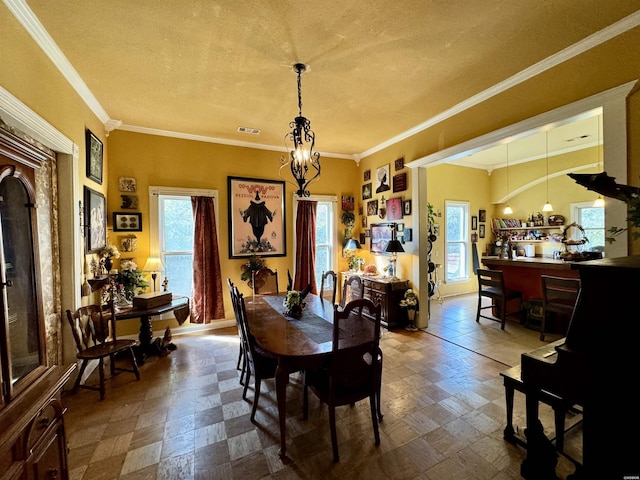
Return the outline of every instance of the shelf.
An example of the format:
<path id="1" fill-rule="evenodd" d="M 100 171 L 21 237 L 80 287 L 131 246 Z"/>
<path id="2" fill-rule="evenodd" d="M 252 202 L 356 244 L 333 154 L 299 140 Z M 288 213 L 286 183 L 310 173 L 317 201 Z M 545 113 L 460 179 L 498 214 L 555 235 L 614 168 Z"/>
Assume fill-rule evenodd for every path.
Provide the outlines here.
<path id="1" fill-rule="evenodd" d="M 534 230 L 557 229 L 561 229 L 565 227 L 564 225 L 555 225 L 553 226 L 547 225 L 543 226 L 525 227 L 522 226 L 520 227 L 495 228 L 494 230 L 497 231 L 503 231 L 524 230 Z"/>
<path id="2" fill-rule="evenodd" d="M 510 242 L 513 243 L 561 243 L 560 241 L 548 240 L 517 240 L 511 239 Z"/>

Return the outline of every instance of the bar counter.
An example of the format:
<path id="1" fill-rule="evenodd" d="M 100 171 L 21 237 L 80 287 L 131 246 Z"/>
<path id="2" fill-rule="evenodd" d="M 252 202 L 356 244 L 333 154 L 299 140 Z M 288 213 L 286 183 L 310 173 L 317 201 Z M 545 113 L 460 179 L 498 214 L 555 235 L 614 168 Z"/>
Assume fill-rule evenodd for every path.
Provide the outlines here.
<path id="1" fill-rule="evenodd" d="M 487 268 L 495 270 L 503 270 L 506 288 L 522 291 L 524 302 L 534 299 L 541 299 L 542 295 L 541 280 L 541 275 L 547 275 L 559 277 L 579 278 L 579 273 L 573 267 L 574 262 L 544 257 L 519 257 L 511 259 L 505 259 L 494 256 L 483 256 L 481 259 L 482 264 Z"/>

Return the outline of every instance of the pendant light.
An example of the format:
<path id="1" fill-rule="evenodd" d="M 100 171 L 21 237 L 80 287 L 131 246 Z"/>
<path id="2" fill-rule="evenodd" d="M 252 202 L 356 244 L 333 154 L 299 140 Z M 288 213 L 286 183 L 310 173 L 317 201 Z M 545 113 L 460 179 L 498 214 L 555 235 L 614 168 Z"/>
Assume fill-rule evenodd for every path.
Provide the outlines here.
<path id="1" fill-rule="evenodd" d="M 513 214 L 513 211 L 509 203 L 510 198 L 509 183 L 509 177 L 508 173 L 509 163 L 509 151 L 508 142 L 506 145 L 506 173 L 507 195 L 507 205 L 505 208 L 503 212 L 504 214 L 509 215 Z"/>
<path id="2" fill-rule="evenodd" d="M 549 154 L 548 147 L 548 131 L 546 131 L 546 186 L 547 200 L 542 209 L 543 212 L 548 212 L 553 211 L 553 208 L 548 199 L 549 197 L 549 191 L 548 187 L 549 183 L 549 163 L 548 158 Z"/>
<path id="3" fill-rule="evenodd" d="M 311 195 L 308 189 L 309 184 L 319 179 L 321 169 L 319 160 L 320 156 L 319 152 L 314 151 L 315 138 L 315 134 L 311 129 L 309 120 L 302 115 L 301 84 L 301 76 L 307 69 L 306 65 L 299 63 L 293 64 L 293 69 L 297 76 L 297 85 L 299 114 L 289 125 L 292 130 L 285 135 L 285 143 L 289 152 L 287 156 L 281 157 L 281 166 L 279 172 L 282 179 L 280 172 L 288 165 L 295 180 L 297 189 L 296 194 L 300 197 L 307 197 Z"/>

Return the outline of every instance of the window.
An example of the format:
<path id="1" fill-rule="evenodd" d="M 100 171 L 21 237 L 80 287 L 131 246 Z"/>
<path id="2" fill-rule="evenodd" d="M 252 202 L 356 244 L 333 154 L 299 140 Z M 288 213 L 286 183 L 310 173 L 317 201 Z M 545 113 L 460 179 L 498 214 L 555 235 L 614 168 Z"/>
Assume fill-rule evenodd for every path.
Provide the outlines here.
<path id="1" fill-rule="evenodd" d="M 335 270 L 335 263 L 334 259 L 336 254 L 334 246 L 336 243 L 335 237 L 336 233 L 335 228 L 335 220 L 337 216 L 336 210 L 337 200 L 335 196 L 325 196 L 313 195 L 307 198 L 312 201 L 317 201 L 316 214 L 316 251 L 315 272 L 316 284 L 320 286 L 322 273 L 328 270 Z M 300 200 L 294 197 L 294 238 L 296 238 L 295 225 L 295 219 L 297 215 L 297 205 Z"/>
<path id="2" fill-rule="evenodd" d="M 445 277 L 447 281 L 451 282 L 469 280 L 469 226 L 469 202 L 445 201 L 445 217 L 446 227 L 445 236 L 446 250 Z"/>
<path id="3" fill-rule="evenodd" d="M 194 224 L 191 200 L 191 196 L 212 196 L 217 199 L 217 191 L 193 189 L 185 189 L 166 187 L 150 187 L 150 257 L 156 252 L 162 261 L 164 268 L 162 280 L 165 276 L 169 282 L 168 290 L 175 295 L 191 296 L 193 277 L 193 244 Z M 217 202 L 216 203 L 216 223 L 218 221 Z M 140 263 L 144 265 L 144 259 L 137 259 Z"/>
<path id="4" fill-rule="evenodd" d="M 596 251 L 604 251 L 605 241 L 605 216 L 604 207 L 594 207 L 592 202 L 585 202 L 581 203 L 576 203 L 571 205 L 573 220 L 584 229 L 584 235 L 589 241 L 585 245 L 585 250 Z"/>

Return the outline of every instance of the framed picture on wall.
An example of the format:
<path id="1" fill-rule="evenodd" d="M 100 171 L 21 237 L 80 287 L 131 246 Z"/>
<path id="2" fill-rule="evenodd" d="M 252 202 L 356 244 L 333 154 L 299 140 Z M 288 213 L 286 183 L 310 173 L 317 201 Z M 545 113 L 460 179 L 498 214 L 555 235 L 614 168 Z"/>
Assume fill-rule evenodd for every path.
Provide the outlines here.
<path id="1" fill-rule="evenodd" d="M 142 231 L 141 218 L 142 213 L 138 212 L 113 212 L 113 232 L 128 231 Z"/>
<path id="2" fill-rule="evenodd" d="M 479 222 L 483 223 L 486 222 L 486 210 L 479 210 L 479 216 L 478 214 L 479 220 Z"/>
<path id="3" fill-rule="evenodd" d="M 95 253 L 106 247 L 106 201 L 104 195 L 85 186 L 84 189 L 84 226 L 86 230 L 86 234 L 85 249 L 87 253 Z"/>
<path id="4" fill-rule="evenodd" d="M 88 128 L 86 131 L 86 176 L 99 184 L 102 184 L 103 170 L 103 144 Z"/>
<path id="5" fill-rule="evenodd" d="M 372 183 L 368 183 L 362 186 L 362 198 L 363 200 L 367 200 L 372 198 Z"/>
<path id="6" fill-rule="evenodd" d="M 280 181 L 228 176 L 229 258 L 244 258 L 254 254 L 262 256 L 286 256 L 285 195 L 285 181 Z"/>
<path id="7" fill-rule="evenodd" d="M 473 231 L 477 230 L 478 226 L 478 217 L 476 216 L 472 216 L 471 219 L 471 230 Z"/>
<path id="8" fill-rule="evenodd" d="M 409 198 L 409 200 L 405 200 L 403 203 L 403 208 L 404 212 L 403 212 L 405 216 L 411 215 L 412 209 L 412 202 Z"/>
<path id="9" fill-rule="evenodd" d="M 479 227 L 479 238 L 485 238 L 485 225 L 483 224 L 482 223 Z"/>
<path id="10" fill-rule="evenodd" d="M 376 174 L 376 188 L 375 192 L 379 193 L 390 190 L 390 168 L 389 163 L 378 168 Z"/>
<path id="11" fill-rule="evenodd" d="M 402 199 L 398 197 L 399 198 L 391 198 L 386 201 L 387 217 L 388 220 L 399 220 L 403 218 L 403 214 Z"/>

